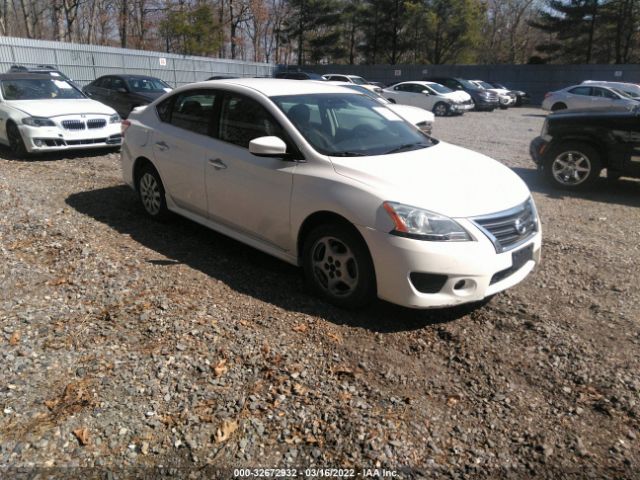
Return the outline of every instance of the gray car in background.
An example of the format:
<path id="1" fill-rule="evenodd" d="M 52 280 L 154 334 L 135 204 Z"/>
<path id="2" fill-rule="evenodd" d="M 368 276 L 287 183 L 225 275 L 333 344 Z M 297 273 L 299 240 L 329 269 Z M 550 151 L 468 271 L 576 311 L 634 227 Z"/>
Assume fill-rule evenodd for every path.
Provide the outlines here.
<path id="1" fill-rule="evenodd" d="M 579 85 L 575 85 L 556 91 L 547 93 L 542 104 L 543 110 L 556 111 L 570 109 L 618 109 L 622 110 L 634 108 L 639 102 L 624 92 L 614 88 L 603 86 Z"/>

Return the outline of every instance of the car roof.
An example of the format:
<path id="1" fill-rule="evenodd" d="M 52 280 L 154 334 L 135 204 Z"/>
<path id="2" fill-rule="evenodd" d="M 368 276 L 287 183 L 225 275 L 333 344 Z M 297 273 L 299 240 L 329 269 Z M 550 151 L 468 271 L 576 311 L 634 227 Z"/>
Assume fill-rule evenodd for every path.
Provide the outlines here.
<path id="1" fill-rule="evenodd" d="M 202 85 L 207 84 L 213 86 L 217 86 L 224 85 L 245 87 L 261 93 L 268 97 L 284 95 L 309 94 L 318 93 L 345 93 L 344 88 L 337 85 L 326 84 L 318 81 L 301 82 L 297 80 L 269 78 L 239 78 L 237 79 L 225 79 L 200 82 L 197 84 Z"/>
<path id="2" fill-rule="evenodd" d="M 30 79 L 37 80 L 41 80 L 44 78 L 53 78 L 51 77 L 43 77 L 43 75 L 35 73 L 6 73 L 4 74 L 0 74 L 0 80 L 19 80 L 23 79 L 25 80 Z"/>

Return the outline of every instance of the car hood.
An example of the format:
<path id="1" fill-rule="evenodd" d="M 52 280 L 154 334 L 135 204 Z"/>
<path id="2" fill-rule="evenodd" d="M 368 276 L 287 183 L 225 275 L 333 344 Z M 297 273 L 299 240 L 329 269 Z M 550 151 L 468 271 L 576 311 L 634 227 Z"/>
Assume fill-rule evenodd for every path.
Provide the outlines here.
<path id="1" fill-rule="evenodd" d="M 443 97 L 451 100 L 455 102 L 465 102 L 471 100 L 471 97 L 467 92 L 463 91 L 454 91 L 447 93 L 441 94 L 439 95 Z"/>
<path id="2" fill-rule="evenodd" d="M 424 109 L 408 105 L 392 104 L 386 104 L 385 106 L 406 120 L 414 125 L 424 122 L 434 123 L 434 114 Z"/>
<path id="3" fill-rule="evenodd" d="M 428 148 L 395 154 L 366 157 L 330 157 L 336 172 L 341 175 L 373 187 L 384 200 L 398 202 L 425 209 L 454 218 L 462 218 L 484 215 L 499 212 L 518 205 L 527 200 L 530 195 L 529 189 L 519 176 L 507 167 L 492 159 L 481 154 L 442 142 Z"/>
<path id="4" fill-rule="evenodd" d="M 6 101 L 8 105 L 21 111 L 31 116 L 42 117 L 53 117 L 66 115 L 83 114 L 98 114 L 111 115 L 117 113 L 113 109 L 99 102 L 89 99 L 45 99 L 41 100 L 32 100 Z"/>

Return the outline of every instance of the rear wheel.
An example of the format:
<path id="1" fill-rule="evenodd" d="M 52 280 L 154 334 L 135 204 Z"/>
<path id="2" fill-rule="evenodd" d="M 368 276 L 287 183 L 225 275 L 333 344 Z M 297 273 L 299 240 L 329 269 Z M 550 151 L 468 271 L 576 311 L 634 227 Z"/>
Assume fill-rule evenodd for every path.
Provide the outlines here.
<path id="1" fill-rule="evenodd" d="M 450 106 L 446 103 L 442 102 L 437 102 L 433 108 L 433 112 L 435 116 L 446 116 L 448 115 L 450 110 Z"/>
<path id="2" fill-rule="evenodd" d="M 165 192 L 162 182 L 158 173 L 153 166 L 146 164 L 141 170 L 138 176 L 137 184 L 137 188 L 142 205 L 146 213 L 151 217 L 158 220 L 165 220 L 169 214 L 166 203 Z"/>
<path id="3" fill-rule="evenodd" d="M 367 248 L 364 242 L 352 228 L 342 224 L 326 224 L 314 228 L 305 238 L 302 252 L 304 273 L 308 285 L 312 291 L 329 302 L 344 308 L 356 308 L 365 306 L 375 298 L 376 288 L 374 268 Z"/>
<path id="4" fill-rule="evenodd" d="M 544 163 L 544 174 L 548 182 L 555 187 L 572 190 L 577 190 L 586 188 L 593 184 L 599 176 L 602 167 L 600 156 L 596 150 L 589 145 L 577 142 L 568 142 L 550 150 Z"/>
<path id="5" fill-rule="evenodd" d="M 28 153 L 21 135 L 19 131 L 17 126 L 12 122 L 8 123 L 6 128 L 7 136 L 10 148 L 12 152 L 16 157 L 23 158 L 27 157 Z"/>
<path id="6" fill-rule="evenodd" d="M 561 102 L 559 102 L 552 105 L 551 110 L 553 112 L 567 109 L 567 105 Z"/>

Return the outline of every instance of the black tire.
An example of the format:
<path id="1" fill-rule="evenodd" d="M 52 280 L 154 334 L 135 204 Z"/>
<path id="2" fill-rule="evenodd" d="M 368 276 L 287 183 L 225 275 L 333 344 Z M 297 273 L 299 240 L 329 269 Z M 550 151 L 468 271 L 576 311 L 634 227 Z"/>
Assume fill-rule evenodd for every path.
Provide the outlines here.
<path id="1" fill-rule="evenodd" d="M 567 109 L 567 105 L 566 104 L 562 102 L 558 102 L 558 103 L 553 104 L 551 108 L 551 111 L 554 112 Z"/>
<path id="2" fill-rule="evenodd" d="M 330 303 L 343 308 L 351 309 L 363 307 L 368 304 L 375 298 L 376 290 L 375 272 L 367 246 L 358 234 L 350 226 L 339 224 L 325 224 L 314 228 L 305 238 L 302 251 L 303 268 L 307 284 L 311 291 Z"/>
<path id="3" fill-rule="evenodd" d="M 169 212 L 166 205 L 165 190 L 157 170 L 152 165 L 148 164 L 142 167 L 136 179 L 136 187 L 144 210 L 150 217 L 160 221 L 166 220 L 169 216 Z"/>
<path id="4" fill-rule="evenodd" d="M 6 126 L 7 138 L 8 139 L 11 152 L 18 158 L 26 158 L 30 155 L 28 153 L 21 135 L 16 125 L 12 122 L 8 122 Z"/>
<path id="5" fill-rule="evenodd" d="M 598 151 L 590 145 L 578 142 L 566 142 L 550 149 L 545 156 L 543 171 L 544 176 L 548 183 L 554 187 L 569 190 L 581 190 L 590 187 L 598 178 L 602 169 L 602 163 Z"/>
<path id="6" fill-rule="evenodd" d="M 432 110 L 435 116 L 439 116 L 441 117 L 448 116 L 450 113 L 450 105 L 444 102 L 439 102 L 434 105 L 434 106 Z"/>

